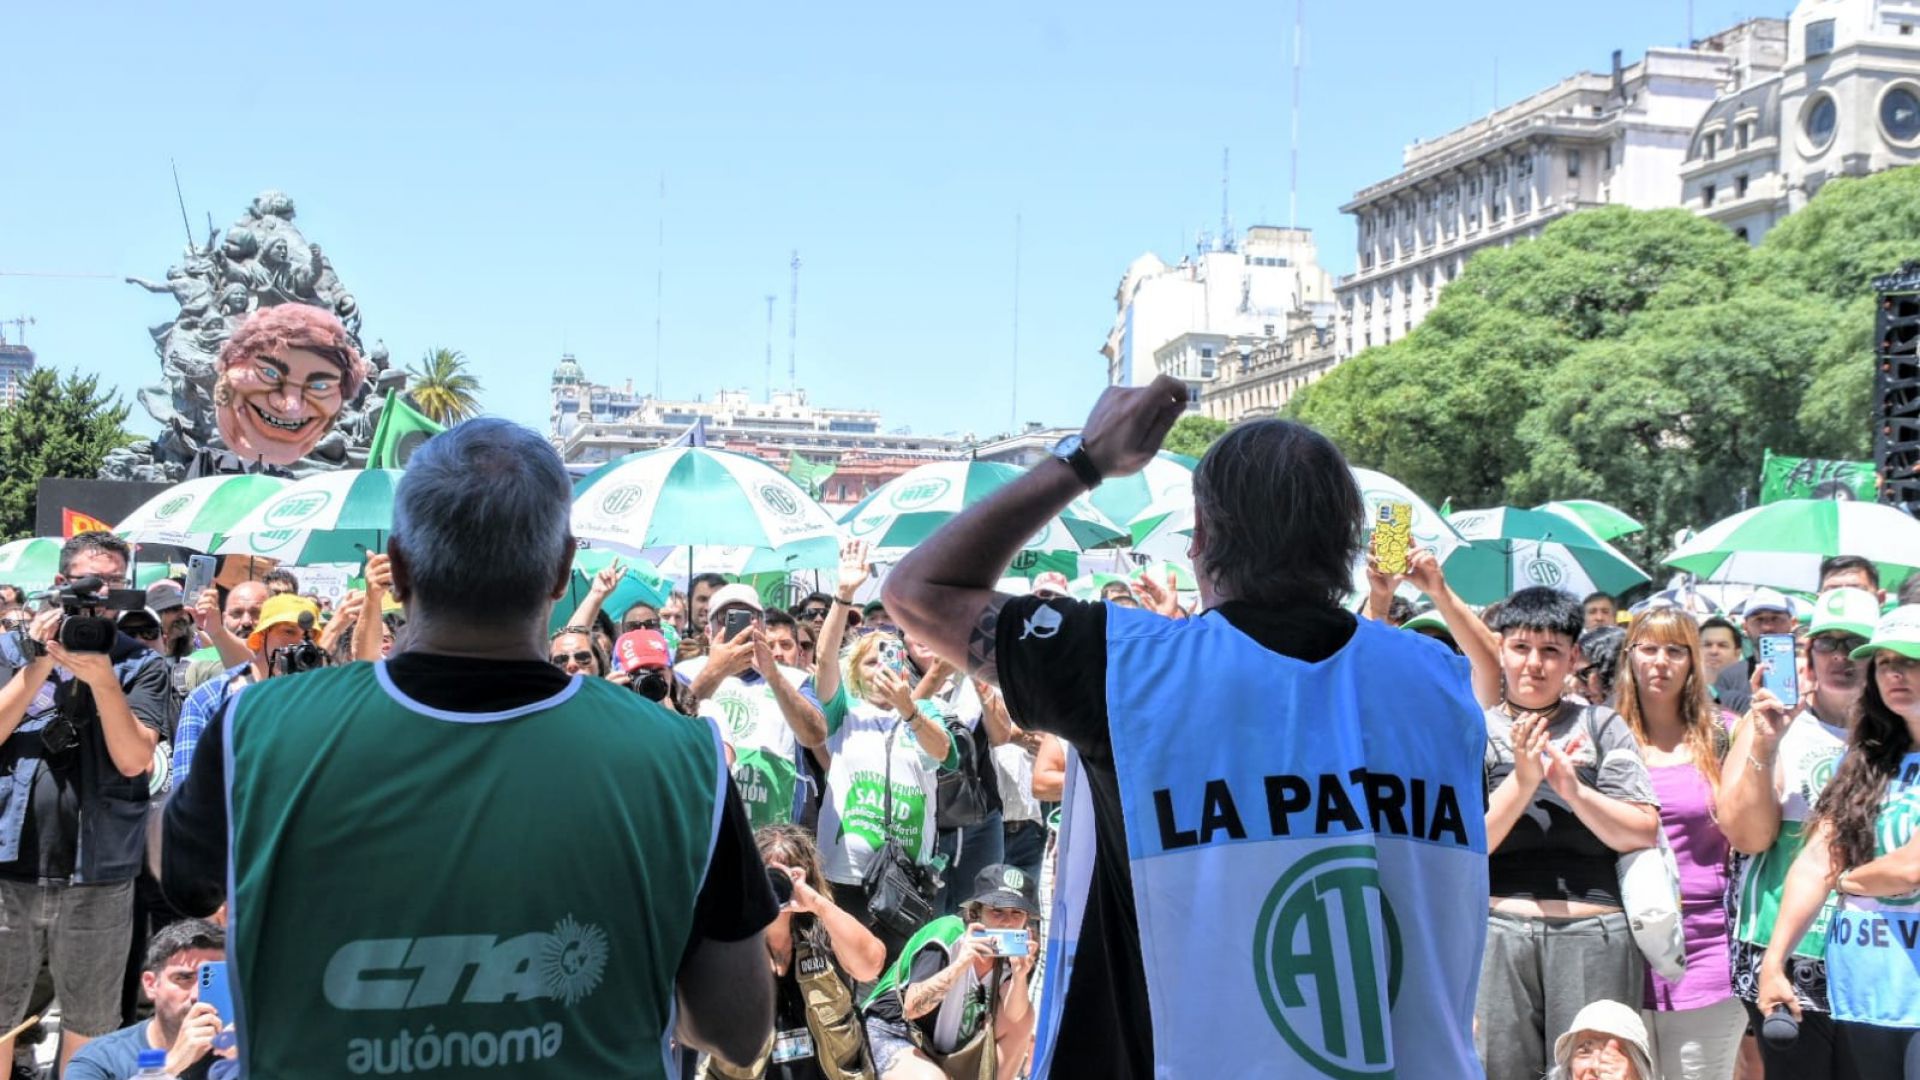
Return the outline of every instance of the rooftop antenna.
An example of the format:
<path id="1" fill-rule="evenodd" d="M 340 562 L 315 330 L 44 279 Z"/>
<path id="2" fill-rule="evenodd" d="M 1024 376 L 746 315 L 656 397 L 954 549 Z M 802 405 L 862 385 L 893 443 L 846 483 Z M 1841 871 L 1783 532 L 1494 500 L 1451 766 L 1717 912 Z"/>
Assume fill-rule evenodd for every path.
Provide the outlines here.
<path id="1" fill-rule="evenodd" d="M 656 254 L 656 314 L 654 332 L 654 383 L 653 396 L 657 401 L 663 397 L 662 378 L 663 361 L 662 338 L 664 263 L 664 210 L 666 194 L 664 170 L 660 175 L 658 192 L 659 198 L 659 209 L 657 221 Z"/>
<path id="2" fill-rule="evenodd" d="M 1230 148 L 1223 148 L 1222 177 L 1222 202 L 1220 244 L 1221 249 L 1228 252 L 1235 250 L 1235 245 L 1231 222 L 1229 195 L 1230 165 Z"/>
<path id="3" fill-rule="evenodd" d="M 1022 216 L 1016 213 L 1013 288 L 1012 331 L 1012 368 L 1009 432 L 1018 432 L 1020 427 L 1018 417 L 1018 400 L 1020 336 L 1021 265 L 1022 247 Z"/>
<path id="4" fill-rule="evenodd" d="M 1291 99 L 1291 133 L 1289 211 L 1289 229 L 1297 228 L 1297 212 L 1299 168 L 1300 120 L 1300 106 L 1303 58 L 1304 28 L 1304 0 L 1296 0 Z"/>
<path id="5" fill-rule="evenodd" d="M 776 296 L 771 293 L 764 296 L 766 307 L 765 375 L 767 399 L 771 403 L 773 370 L 774 309 Z"/>
<path id="6" fill-rule="evenodd" d="M 789 391 L 797 391 L 797 304 L 799 275 L 802 264 L 798 253 L 796 249 L 791 254 L 790 269 L 789 332 Z"/>

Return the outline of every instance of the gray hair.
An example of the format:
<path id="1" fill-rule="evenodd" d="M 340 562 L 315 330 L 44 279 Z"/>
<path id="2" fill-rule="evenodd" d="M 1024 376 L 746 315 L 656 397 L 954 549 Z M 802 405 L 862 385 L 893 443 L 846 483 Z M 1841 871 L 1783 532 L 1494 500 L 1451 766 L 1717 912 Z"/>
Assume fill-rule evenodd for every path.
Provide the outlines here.
<path id="1" fill-rule="evenodd" d="M 411 597 L 428 610 L 489 620 L 541 609 L 549 602 L 561 556 L 568 550 L 571 485 L 559 455 L 546 440 L 527 428 L 494 417 L 466 421 L 427 440 L 410 458 L 395 495 L 393 541 L 403 549 Z"/>
<path id="2" fill-rule="evenodd" d="M 1222 599 L 1249 601 L 1275 607 L 1336 605 L 1351 590 L 1352 566 L 1361 549 L 1365 506 L 1350 468 L 1331 442 L 1305 425 L 1271 418 L 1234 426 L 1210 447 L 1193 474 L 1193 495 L 1202 544 L 1195 557 L 1196 573 L 1210 581 Z"/>

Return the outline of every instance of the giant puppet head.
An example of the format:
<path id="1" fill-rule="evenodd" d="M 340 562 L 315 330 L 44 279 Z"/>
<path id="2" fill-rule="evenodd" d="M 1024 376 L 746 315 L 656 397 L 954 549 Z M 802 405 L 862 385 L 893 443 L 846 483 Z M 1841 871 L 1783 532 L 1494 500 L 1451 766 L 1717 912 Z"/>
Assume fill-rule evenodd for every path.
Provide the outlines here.
<path id="1" fill-rule="evenodd" d="M 318 307 L 291 303 L 258 309 L 229 337 L 219 355 L 219 372 L 214 395 L 218 431 L 229 449 L 246 461 L 286 467 L 305 457 L 328 431 L 346 403 L 353 401 L 366 379 L 366 365 L 355 350 L 346 329 L 334 315 Z"/>

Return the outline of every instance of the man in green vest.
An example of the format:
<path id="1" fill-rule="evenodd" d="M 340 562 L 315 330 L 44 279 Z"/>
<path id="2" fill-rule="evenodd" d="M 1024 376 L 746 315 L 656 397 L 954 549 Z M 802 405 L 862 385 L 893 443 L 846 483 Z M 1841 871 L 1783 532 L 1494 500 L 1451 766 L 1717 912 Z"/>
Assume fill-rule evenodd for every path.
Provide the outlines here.
<path id="1" fill-rule="evenodd" d="M 407 648 L 387 660 L 314 671 L 245 687 L 204 731 L 194 770 L 165 808 L 160 877 L 170 899 L 190 914 L 229 904 L 231 973 L 241 1057 L 252 1075 L 287 1080 L 414 1071 L 452 1077 L 668 1077 L 675 1045 L 750 1061 L 771 1032 L 772 987 L 761 933 L 777 910 L 712 724 L 679 715 L 603 679 L 568 675 L 546 662 L 545 626 L 571 575 L 570 490 L 559 456 L 536 433 L 497 419 L 478 419 L 441 433 L 416 451 L 396 492 L 390 549 L 393 592 L 408 612 Z"/>

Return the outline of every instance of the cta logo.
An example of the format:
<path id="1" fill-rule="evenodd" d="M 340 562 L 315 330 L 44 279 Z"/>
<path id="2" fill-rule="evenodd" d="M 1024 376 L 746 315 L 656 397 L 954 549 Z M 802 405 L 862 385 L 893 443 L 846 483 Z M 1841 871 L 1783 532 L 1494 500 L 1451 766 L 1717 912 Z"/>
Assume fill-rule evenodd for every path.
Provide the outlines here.
<path id="1" fill-rule="evenodd" d="M 267 512 L 264 520 L 270 529 L 289 529 L 306 522 L 320 514 L 332 501 L 332 493 L 322 491 L 302 493 L 283 499 Z"/>
<path id="2" fill-rule="evenodd" d="M 581 923 L 568 914 L 550 932 L 532 932 L 504 939 L 488 934 L 358 940 L 336 950 L 323 973 L 323 992 L 327 1003 L 340 1010 L 399 1010 L 444 1006 L 457 999 L 464 1004 L 488 1004 L 551 998 L 571 1007 L 593 993 L 603 979 L 610 952 L 607 934 L 598 925 Z"/>
<path id="3" fill-rule="evenodd" d="M 1522 573 L 1526 580 L 1537 586 L 1558 587 L 1567 579 L 1566 570 L 1558 561 L 1542 557 L 1537 557 L 1524 564 Z"/>
<path id="4" fill-rule="evenodd" d="M 1260 911 L 1253 944 L 1254 974 L 1263 1004 L 1274 1027 L 1296 1053 L 1326 1076 L 1349 1080 L 1369 1080 L 1394 1076 L 1388 1017 L 1400 990 L 1403 960 L 1400 928 L 1380 887 L 1375 852 L 1366 845 L 1344 845 L 1318 850 L 1287 870 L 1274 885 Z"/>
<path id="5" fill-rule="evenodd" d="M 640 504 L 645 495 L 645 488 L 638 484 L 625 484 L 610 490 L 601 500 L 601 510 L 608 515 L 620 515 L 630 512 Z"/>

